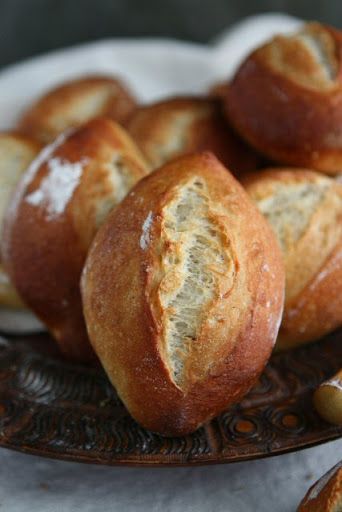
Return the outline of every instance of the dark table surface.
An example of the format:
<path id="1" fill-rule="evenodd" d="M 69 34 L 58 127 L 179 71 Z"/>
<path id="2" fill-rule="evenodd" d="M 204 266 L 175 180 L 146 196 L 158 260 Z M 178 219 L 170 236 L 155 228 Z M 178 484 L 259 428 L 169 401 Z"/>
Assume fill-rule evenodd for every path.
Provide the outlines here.
<path id="1" fill-rule="evenodd" d="M 67 46 L 86 41 L 110 37 L 163 36 L 203 42 L 208 41 L 226 27 L 246 16 L 271 11 L 285 12 L 307 19 L 316 19 L 342 27 L 342 0 L 180 0 L 0 0 L 0 67 L 18 60 L 53 49 Z"/>

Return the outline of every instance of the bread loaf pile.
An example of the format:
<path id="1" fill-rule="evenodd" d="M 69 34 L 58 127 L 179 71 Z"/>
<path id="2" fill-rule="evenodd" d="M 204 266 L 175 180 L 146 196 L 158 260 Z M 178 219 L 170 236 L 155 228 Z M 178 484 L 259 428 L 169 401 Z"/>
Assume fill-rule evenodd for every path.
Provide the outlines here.
<path id="1" fill-rule="evenodd" d="M 0 271 L 0 306 L 31 309 L 48 329 L 66 358 L 91 365 L 98 359 L 132 416 L 144 427 L 164 435 L 182 435 L 193 431 L 247 394 L 264 369 L 277 339 L 277 349 L 288 349 L 321 337 L 342 325 L 342 185 L 337 175 L 342 171 L 342 130 L 341 33 L 331 28 L 312 22 L 295 34 L 275 38 L 248 56 L 231 80 L 201 97 L 168 98 L 152 105 L 140 105 L 120 80 L 109 77 L 83 77 L 48 92 L 24 112 L 14 132 L 0 135 L 0 182 L 5 184 L 5 193 L 0 193 L 1 248 Z"/>

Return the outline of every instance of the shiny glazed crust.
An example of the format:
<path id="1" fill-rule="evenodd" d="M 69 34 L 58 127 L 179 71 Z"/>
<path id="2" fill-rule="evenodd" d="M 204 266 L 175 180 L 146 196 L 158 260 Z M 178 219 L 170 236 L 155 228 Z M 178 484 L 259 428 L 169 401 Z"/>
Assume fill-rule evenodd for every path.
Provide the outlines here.
<path id="1" fill-rule="evenodd" d="M 22 175 L 39 151 L 41 147 L 39 143 L 32 139 L 13 132 L 2 132 L 0 135 L 0 246 L 2 237 L 2 227 L 4 214 L 16 186 Z M 25 308 L 12 284 L 4 268 L 0 258 L 0 306 L 15 308 Z"/>
<path id="2" fill-rule="evenodd" d="M 142 180 L 108 218 L 94 239 L 83 273 L 81 284 L 85 316 L 92 345 L 119 395 L 134 418 L 146 428 L 164 435 L 183 435 L 193 431 L 242 397 L 255 382 L 269 358 L 278 330 L 283 306 L 284 276 L 280 252 L 272 232 L 239 184 L 211 153 L 201 153 L 180 158 L 166 165 Z"/>
<path id="3" fill-rule="evenodd" d="M 108 117 L 120 123 L 136 108 L 136 102 L 131 93 L 120 80 L 106 76 L 86 76 L 60 85 L 49 91 L 36 101 L 22 116 L 18 123 L 18 130 L 46 143 L 50 142 L 66 129 L 76 127 L 96 117 Z"/>
<path id="4" fill-rule="evenodd" d="M 251 171 L 257 168 L 260 160 L 259 156 L 241 140 L 235 134 L 223 117 L 219 102 L 213 98 L 185 97 L 179 97 L 165 100 L 160 102 L 138 108 L 128 120 L 126 124 L 126 128 L 147 158 L 153 168 L 163 165 L 175 157 L 194 152 L 206 150 L 213 152 L 221 162 L 237 176 L 242 172 Z"/>
<path id="5" fill-rule="evenodd" d="M 300 505 L 297 512 L 340 512 L 342 509 L 342 462 L 340 462 L 324 475 L 310 488 Z"/>
<path id="6" fill-rule="evenodd" d="M 333 179 L 313 171 L 301 169 L 275 169 L 260 172 L 245 179 L 244 184 L 249 195 L 271 222 L 280 241 L 280 230 L 275 227 L 281 218 L 282 248 L 285 261 L 286 283 L 285 308 L 276 348 L 289 348 L 317 339 L 342 325 L 342 185 Z M 270 211 L 265 211 L 269 201 L 274 201 L 273 217 L 271 221 Z M 285 194 L 292 199 L 285 203 Z"/>
<path id="7" fill-rule="evenodd" d="M 289 36 L 278 36 L 252 53 L 241 65 L 226 91 L 224 103 L 227 116 L 239 134 L 259 151 L 275 161 L 300 167 L 306 167 L 337 175 L 342 169 L 342 138 L 341 134 L 342 104 L 341 63 L 342 33 L 334 29 L 317 23 L 309 23 L 300 31 Z"/>
<path id="8" fill-rule="evenodd" d="M 116 206 L 134 183 L 146 173 L 143 158 L 123 129 L 110 120 L 99 119 L 92 121 L 68 135 L 62 135 L 50 146 L 43 149 L 23 178 L 7 211 L 2 252 L 5 265 L 16 287 L 26 303 L 46 325 L 57 341 L 65 356 L 77 360 L 87 360 L 93 357 L 84 324 L 79 286 L 79 279 L 88 248 L 96 231 L 112 207 Z"/>

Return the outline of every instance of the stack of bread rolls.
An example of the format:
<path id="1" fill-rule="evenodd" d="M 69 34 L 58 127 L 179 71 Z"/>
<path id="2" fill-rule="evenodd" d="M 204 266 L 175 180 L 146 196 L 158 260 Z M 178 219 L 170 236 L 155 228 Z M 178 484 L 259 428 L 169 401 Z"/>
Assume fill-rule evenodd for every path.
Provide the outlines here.
<path id="1" fill-rule="evenodd" d="M 89 364 L 98 358 L 132 416 L 144 427 L 165 435 L 182 435 L 193 431 L 243 397 L 262 373 L 277 339 L 277 349 L 288 349 L 317 339 L 342 325 L 342 185 L 336 177 L 342 168 L 340 51 L 342 38 L 338 31 L 312 22 L 295 34 L 277 37 L 249 55 L 231 80 L 201 97 L 167 98 L 151 105 L 139 105 L 121 81 L 114 77 L 83 77 L 59 86 L 36 101 L 18 120 L 16 140 L 35 149 L 12 177 L 12 199 L 0 197 L 5 212 L 1 238 L 0 276 L 5 275 L 8 283 L 7 304 L 32 310 L 52 334 L 65 358 Z M 11 171 L 1 148 L 3 134 L 0 138 L 0 179 Z M 47 144 L 32 162 L 41 144 Z"/>

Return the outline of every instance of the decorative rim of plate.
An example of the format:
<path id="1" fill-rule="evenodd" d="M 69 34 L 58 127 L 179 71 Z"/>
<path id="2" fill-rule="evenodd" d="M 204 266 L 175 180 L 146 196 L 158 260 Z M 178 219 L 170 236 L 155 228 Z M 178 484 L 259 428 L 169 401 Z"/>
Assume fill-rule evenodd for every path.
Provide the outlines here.
<path id="1" fill-rule="evenodd" d="M 115 393 L 102 370 L 75 365 L 62 361 L 57 355 L 51 339 L 45 334 L 22 337 L 13 337 L 0 344 L 0 446 L 32 454 L 65 460 L 108 465 L 169 466 L 235 462 L 290 452 L 342 437 L 342 427 L 331 426 L 321 420 L 313 408 L 311 400 L 312 391 L 324 380 L 338 370 L 342 355 L 342 330 L 317 343 L 288 352 L 274 354 L 259 382 L 240 404 L 236 405 L 191 435 L 177 438 L 164 438 L 141 428 L 129 415 Z"/>

